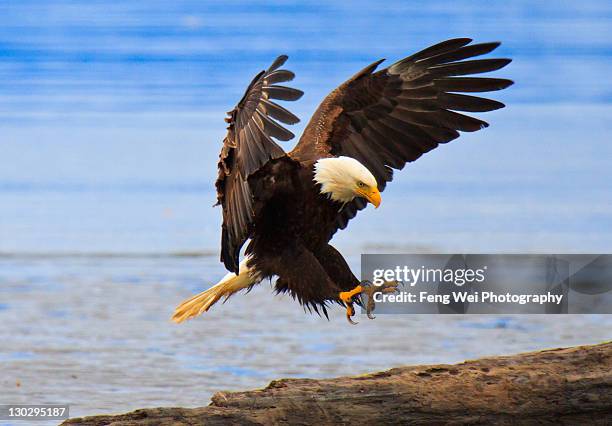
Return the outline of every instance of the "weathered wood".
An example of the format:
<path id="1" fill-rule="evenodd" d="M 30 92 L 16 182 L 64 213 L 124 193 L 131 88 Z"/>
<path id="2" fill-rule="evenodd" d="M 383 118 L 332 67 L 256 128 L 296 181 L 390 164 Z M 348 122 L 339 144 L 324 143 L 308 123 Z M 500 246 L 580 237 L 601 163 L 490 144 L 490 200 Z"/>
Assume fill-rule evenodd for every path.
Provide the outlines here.
<path id="1" fill-rule="evenodd" d="M 402 367 L 368 375 L 320 380 L 302 379 L 284 379 L 272 381 L 266 389 L 240 392 L 217 392 L 209 406 L 195 409 L 177 408 L 140 409 L 126 414 L 88 417 L 68 420 L 64 425 L 185 425 L 204 424 L 209 425 L 242 424 L 248 425 L 271 424 L 412 424 L 416 425 L 447 424 L 459 425 L 488 424 L 514 425 L 519 424 L 593 424 L 612 425 L 612 342 L 598 345 L 549 350 L 517 355 L 481 359 L 454 365 L 435 365 Z"/>

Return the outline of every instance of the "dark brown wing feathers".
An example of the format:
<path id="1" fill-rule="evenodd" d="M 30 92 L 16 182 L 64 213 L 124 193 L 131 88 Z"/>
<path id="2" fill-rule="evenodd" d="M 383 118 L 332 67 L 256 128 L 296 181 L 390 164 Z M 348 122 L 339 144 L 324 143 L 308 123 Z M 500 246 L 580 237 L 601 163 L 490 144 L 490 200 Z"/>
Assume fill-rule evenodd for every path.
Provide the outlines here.
<path id="1" fill-rule="evenodd" d="M 292 80 L 295 76 L 291 71 L 279 69 L 287 60 L 287 56 L 283 55 L 278 57 L 268 69 L 257 74 L 248 87 L 244 95 L 226 120 L 229 124 L 227 133 L 218 163 L 219 174 L 216 183 L 218 203 L 222 205 L 223 211 L 222 240 L 221 259 L 228 270 L 238 273 L 238 263 L 239 251 L 249 234 L 254 212 L 254 202 L 247 178 L 258 170 L 271 159 L 278 158 L 286 154 L 283 150 L 272 138 L 282 141 L 287 141 L 293 138 L 293 134 L 278 123 L 293 124 L 300 122 L 298 118 L 286 109 L 272 101 L 272 99 L 295 100 L 302 96 L 302 91 L 275 84 Z"/>
<path id="2" fill-rule="evenodd" d="M 392 178 L 392 169 L 401 169 L 408 162 L 414 161 L 424 153 L 458 137 L 460 131 L 472 132 L 488 126 L 486 122 L 460 113 L 490 111 L 504 107 L 502 102 L 462 93 L 485 92 L 504 89 L 512 84 L 510 80 L 494 78 L 463 77 L 498 70 L 509 63 L 510 59 L 470 59 L 490 52 L 499 46 L 498 42 L 475 44 L 470 45 L 471 39 L 457 38 L 437 44 L 399 61 L 385 69 L 374 72 L 382 60 L 369 65 L 335 90 L 325 99 L 313 116 L 297 146 L 289 155 L 298 161 L 312 161 L 325 156 L 351 156 L 366 166 L 376 178 L 381 191 Z M 338 228 L 343 229 L 366 203 L 361 199 L 356 199 L 344 207 L 338 218 Z"/>

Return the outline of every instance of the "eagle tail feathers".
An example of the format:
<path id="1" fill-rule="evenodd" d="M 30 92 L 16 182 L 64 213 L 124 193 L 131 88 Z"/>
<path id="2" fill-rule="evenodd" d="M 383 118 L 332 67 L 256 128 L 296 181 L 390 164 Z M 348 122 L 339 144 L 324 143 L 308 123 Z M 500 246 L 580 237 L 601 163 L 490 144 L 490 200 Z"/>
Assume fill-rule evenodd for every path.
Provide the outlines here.
<path id="1" fill-rule="evenodd" d="M 224 297 L 223 303 L 238 291 L 251 288 L 262 280 L 258 273 L 247 265 L 249 258 L 245 258 L 239 265 L 239 274 L 229 273 L 218 283 L 209 289 L 190 298 L 182 302 L 175 310 L 171 320 L 177 323 L 181 323 L 188 319 L 195 317 L 207 311 L 217 302 Z"/>

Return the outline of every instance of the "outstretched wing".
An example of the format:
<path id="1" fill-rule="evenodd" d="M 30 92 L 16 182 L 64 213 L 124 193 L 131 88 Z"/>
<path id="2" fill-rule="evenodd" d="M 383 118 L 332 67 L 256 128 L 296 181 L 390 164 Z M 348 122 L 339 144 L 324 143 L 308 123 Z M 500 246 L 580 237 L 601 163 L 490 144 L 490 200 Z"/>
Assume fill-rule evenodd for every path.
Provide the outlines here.
<path id="1" fill-rule="evenodd" d="M 287 56 L 283 55 L 277 58 L 268 69 L 257 74 L 251 82 L 242 98 L 226 119 L 229 124 L 228 129 L 220 155 L 218 166 L 218 177 L 216 184 L 218 204 L 222 206 L 223 214 L 221 260 L 229 271 L 238 273 L 238 261 L 240 249 L 249 236 L 253 213 L 253 196 L 247 178 L 270 160 L 283 156 L 285 152 L 272 138 L 286 142 L 294 137 L 292 133 L 280 125 L 277 121 L 288 124 L 296 124 L 300 119 L 270 99 L 277 99 L 291 101 L 299 99 L 303 95 L 301 91 L 276 84 L 292 80 L 295 75 L 290 71 L 279 68 L 287 61 Z"/>
<path id="2" fill-rule="evenodd" d="M 469 75 L 498 70 L 509 63 L 509 59 L 464 60 L 494 51 L 500 43 L 469 44 L 472 40 L 465 37 L 442 42 L 399 61 L 387 68 L 374 72 L 381 60 L 368 66 L 330 93 L 314 114 L 298 144 L 289 156 L 301 162 L 312 161 L 322 157 L 337 156 L 349 156 L 356 159 L 369 169 L 376 178 L 381 192 L 392 177 L 393 169 L 402 169 L 407 162 L 412 162 L 428 151 L 459 136 L 459 131 L 473 132 L 488 126 L 486 122 L 454 111 L 483 112 L 502 108 L 504 104 L 489 99 L 461 94 L 456 92 L 486 92 L 504 89 L 514 83 L 507 79 L 465 77 Z M 364 199 L 358 198 L 343 208 L 338 217 L 337 228 L 344 229 L 351 218 L 366 205 Z"/>

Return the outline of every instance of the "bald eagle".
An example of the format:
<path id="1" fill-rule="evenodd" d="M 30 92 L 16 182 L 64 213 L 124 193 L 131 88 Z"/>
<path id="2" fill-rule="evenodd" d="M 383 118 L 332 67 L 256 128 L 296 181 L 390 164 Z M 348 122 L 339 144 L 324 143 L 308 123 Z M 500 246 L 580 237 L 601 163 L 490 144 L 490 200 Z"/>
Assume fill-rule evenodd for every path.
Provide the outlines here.
<path id="1" fill-rule="evenodd" d="M 295 136 L 279 123 L 296 124 L 300 119 L 273 100 L 294 101 L 302 97 L 303 91 L 277 84 L 293 80 L 294 73 L 281 68 L 288 58 L 280 55 L 269 68 L 254 77 L 242 98 L 226 119 L 229 124 L 218 162 L 217 196 L 223 215 L 221 246 L 221 260 L 229 272 L 217 285 L 179 304 L 173 316 L 174 322 L 181 322 L 205 312 L 221 298 L 225 300 L 238 291 L 251 288 L 265 279 L 276 277 L 275 290 L 279 293 L 288 293 L 308 310 L 326 315 L 330 302 L 345 306 L 349 323 L 355 312 L 353 303 L 362 304 L 361 295 L 381 291 L 395 291 L 396 282 L 377 288 L 360 282 L 350 269 L 342 255 L 329 243 L 333 235 L 370 203 L 377 208 L 381 202 L 381 193 L 393 176 L 393 169 L 401 169 L 427 152 L 458 137 L 460 131 L 473 132 L 489 126 L 486 122 L 461 113 L 492 111 L 505 106 L 498 101 L 462 94 L 460 92 L 486 92 L 504 89 L 514 83 L 508 79 L 473 77 L 469 75 L 498 70 L 507 65 L 511 59 L 469 59 L 491 52 L 499 46 L 498 42 L 471 44 L 470 38 L 456 38 L 436 44 L 378 71 L 379 60 L 364 68 L 329 94 L 315 112 L 294 149 L 287 154 L 276 141 L 288 141 Z M 244 260 L 239 262 L 240 250 L 248 240 Z"/>

